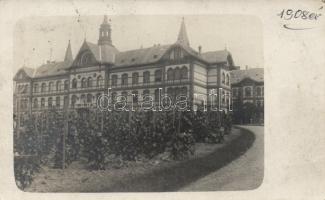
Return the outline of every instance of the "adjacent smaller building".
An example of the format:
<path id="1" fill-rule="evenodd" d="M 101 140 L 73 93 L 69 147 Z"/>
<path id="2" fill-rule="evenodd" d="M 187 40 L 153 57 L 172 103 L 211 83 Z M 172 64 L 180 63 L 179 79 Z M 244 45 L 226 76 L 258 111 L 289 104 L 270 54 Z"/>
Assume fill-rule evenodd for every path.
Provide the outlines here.
<path id="1" fill-rule="evenodd" d="M 239 70 L 235 70 L 231 71 L 231 77 L 232 97 L 233 103 L 234 123 L 241 123 L 239 124 L 247 123 L 264 124 L 264 68 L 251 68 L 251 69 Z"/>

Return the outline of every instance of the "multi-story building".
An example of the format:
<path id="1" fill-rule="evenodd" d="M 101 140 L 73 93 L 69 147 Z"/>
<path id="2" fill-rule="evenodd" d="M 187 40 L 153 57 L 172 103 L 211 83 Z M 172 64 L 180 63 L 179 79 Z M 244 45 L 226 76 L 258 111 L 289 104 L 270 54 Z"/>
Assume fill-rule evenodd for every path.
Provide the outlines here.
<path id="1" fill-rule="evenodd" d="M 124 95 L 135 103 L 143 101 L 136 95 L 152 95 L 156 101 L 160 87 L 162 93 L 174 97 L 179 94 L 186 94 L 193 104 L 209 103 L 208 94 L 214 89 L 215 93 L 219 92 L 221 87 L 225 97 L 221 103 L 225 107 L 231 92 L 230 71 L 236 68 L 231 53 L 226 50 L 203 52 L 200 46 L 197 51 L 191 48 L 183 18 L 176 43 L 163 45 L 157 44 L 147 48 L 143 48 L 127 51 L 119 51 L 113 44 L 111 37 L 111 27 L 105 15 L 104 20 L 99 29 L 99 38 L 97 44 L 84 40 L 74 60 L 72 56 L 70 41 L 66 50 L 65 59 L 61 62 L 49 61 L 36 69 L 24 67 L 19 70 L 14 77 L 15 87 L 14 98 L 15 102 L 14 109 L 20 112 L 35 112 L 49 108 L 64 109 L 96 105 L 96 97 L 107 92 L 109 87 L 113 99 L 119 95 Z M 198 98 L 194 98 L 194 94 L 198 94 Z"/>
<path id="2" fill-rule="evenodd" d="M 240 123 L 264 123 L 264 68 L 254 68 L 244 70 L 235 70 L 231 71 L 231 76 L 232 96 L 233 104 L 234 118 L 235 122 Z"/>

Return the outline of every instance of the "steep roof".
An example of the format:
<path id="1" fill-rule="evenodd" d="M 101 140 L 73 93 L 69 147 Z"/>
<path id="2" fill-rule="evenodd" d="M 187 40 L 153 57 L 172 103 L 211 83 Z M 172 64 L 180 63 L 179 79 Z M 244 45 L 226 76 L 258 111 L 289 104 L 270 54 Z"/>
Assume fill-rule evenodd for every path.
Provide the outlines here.
<path id="1" fill-rule="evenodd" d="M 22 67 L 22 69 L 29 77 L 33 77 L 34 71 L 34 69 L 32 68 L 26 67 Z"/>
<path id="2" fill-rule="evenodd" d="M 133 50 L 117 53 L 115 60 L 115 65 L 116 67 L 127 66 L 144 64 L 151 63 L 158 61 L 172 45 L 157 45 L 152 47 L 146 48 L 144 48 Z"/>
<path id="3" fill-rule="evenodd" d="M 235 70 L 231 71 L 231 83 L 234 84 L 238 83 L 245 79 L 245 78 L 249 78 L 257 82 L 264 82 L 264 69 L 262 68 L 250 68 L 252 69 L 242 70 Z"/>
<path id="4" fill-rule="evenodd" d="M 64 60 L 66 62 L 72 62 L 73 60 L 72 52 L 71 48 L 70 39 L 68 45 L 66 52 Z"/>
<path id="5" fill-rule="evenodd" d="M 220 63 L 227 62 L 228 60 L 228 56 L 231 56 L 230 52 L 226 50 L 221 50 L 217 51 L 213 51 L 201 53 L 201 55 L 200 56 L 206 61 L 210 63 Z"/>
<path id="6" fill-rule="evenodd" d="M 67 62 L 61 61 L 63 62 L 49 62 L 45 64 L 42 65 L 36 69 L 35 69 L 33 77 L 34 78 L 44 77 L 49 76 L 62 75 L 67 73 L 67 70 L 68 68 L 71 64 L 71 62 Z"/>
<path id="7" fill-rule="evenodd" d="M 190 45 L 186 29 L 184 18 L 183 17 L 180 29 L 177 40 L 176 44 L 177 43 L 187 46 L 191 46 Z"/>

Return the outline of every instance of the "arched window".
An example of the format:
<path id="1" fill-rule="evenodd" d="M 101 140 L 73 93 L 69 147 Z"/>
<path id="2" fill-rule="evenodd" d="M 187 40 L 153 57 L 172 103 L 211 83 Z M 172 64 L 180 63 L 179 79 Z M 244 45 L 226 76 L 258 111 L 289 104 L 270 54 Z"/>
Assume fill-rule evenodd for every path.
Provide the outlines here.
<path id="1" fill-rule="evenodd" d="M 186 66 L 183 66 L 181 69 L 181 79 L 188 79 L 188 70 Z"/>
<path id="2" fill-rule="evenodd" d="M 77 101 L 77 96 L 76 95 L 72 95 L 71 100 L 71 106 L 74 107 L 75 107 L 75 105 Z"/>
<path id="3" fill-rule="evenodd" d="M 230 85 L 229 74 L 227 74 L 226 77 L 226 85 L 230 86 L 228 85 Z"/>
<path id="4" fill-rule="evenodd" d="M 70 81 L 66 80 L 64 82 L 64 90 L 68 90 L 69 86 L 69 82 Z"/>
<path id="5" fill-rule="evenodd" d="M 60 103 L 61 99 L 60 101 L 60 96 L 57 96 L 56 99 L 56 107 L 60 107 Z"/>
<path id="6" fill-rule="evenodd" d="M 132 95 L 133 101 L 134 103 L 138 103 L 138 91 L 132 91 Z"/>
<path id="7" fill-rule="evenodd" d="M 150 72 L 149 71 L 145 71 L 144 73 L 143 71 L 143 83 L 150 83 Z"/>
<path id="8" fill-rule="evenodd" d="M 51 82 L 49 84 L 49 92 L 54 90 L 53 89 L 54 84 L 55 83 Z"/>
<path id="9" fill-rule="evenodd" d="M 122 80 L 121 84 L 124 86 L 127 86 L 128 84 L 128 74 L 126 73 L 125 72 L 122 76 Z"/>
<path id="10" fill-rule="evenodd" d="M 38 84 L 36 84 L 38 83 L 34 84 L 34 93 L 38 93 L 39 89 L 38 88 Z"/>
<path id="11" fill-rule="evenodd" d="M 85 77 L 83 79 L 82 77 L 81 84 L 81 88 L 86 88 L 87 86 L 87 81 Z"/>
<path id="12" fill-rule="evenodd" d="M 251 88 L 250 87 L 246 87 L 245 90 L 245 95 L 246 97 L 250 97 L 251 95 Z"/>
<path id="13" fill-rule="evenodd" d="M 112 75 L 111 84 L 111 86 L 116 86 L 117 84 L 117 77 L 118 79 L 117 75 Z"/>
<path id="14" fill-rule="evenodd" d="M 170 67 L 167 71 L 167 80 L 170 81 L 174 80 L 174 70 L 171 68 Z"/>
<path id="15" fill-rule="evenodd" d="M 100 74 L 97 78 L 97 84 L 96 82 L 97 87 L 102 87 L 104 85 L 102 76 Z"/>
<path id="16" fill-rule="evenodd" d="M 93 81 L 91 77 L 88 77 L 87 81 L 87 85 L 88 87 L 92 87 L 93 84 L 92 83 Z"/>
<path id="17" fill-rule="evenodd" d="M 132 75 L 132 84 L 134 85 L 138 84 L 139 80 L 139 73 L 138 72 L 134 72 Z"/>
<path id="18" fill-rule="evenodd" d="M 181 71 L 179 67 L 176 67 L 175 70 L 175 78 L 174 76 L 175 80 L 180 80 L 181 78 Z"/>
<path id="19" fill-rule="evenodd" d="M 77 88 L 77 80 L 74 78 L 72 81 L 72 88 L 75 88 L 73 89 Z"/>
<path id="20" fill-rule="evenodd" d="M 38 100 L 39 99 L 35 98 L 33 103 L 33 107 L 36 108 L 38 108 Z"/>
<path id="21" fill-rule="evenodd" d="M 175 89 L 174 87 L 174 97 L 172 98 L 176 99 L 177 97 L 178 96 L 179 96 L 181 91 L 180 88 L 176 87 Z"/>
<path id="22" fill-rule="evenodd" d="M 160 70 L 156 70 L 155 73 L 155 82 L 161 82 L 162 80 L 162 70 L 158 69 Z"/>
<path id="23" fill-rule="evenodd" d="M 92 103 L 92 101 L 93 95 L 91 94 L 87 94 L 87 103 Z"/>
<path id="24" fill-rule="evenodd" d="M 44 108 L 45 106 L 45 99 L 43 98 L 41 98 L 41 108 Z"/>
<path id="25" fill-rule="evenodd" d="M 223 71 L 222 76 L 222 83 L 225 84 L 225 73 Z"/>
<path id="26" fill-rule="evenodd" d="M 49 97 L 48 100 L 48 107 L 52 107 L 53 105 L 53 101 L 52 97 Z"/>
<path id="27" fill-rule="evenodd" d="M 41 88 L 41 92 L 45 92 L 46 90 L 46 83 L 42 83 Z"/>
<path id="28" fill-rule="evenodd" d="M 256 89 L 256 94 L 257 96 L 261 96 L 261 89 L 262 88 L 258 87 Z"/>
<path id="29" fill-rule="evenodd" d="M 226 95 L 224 90 L 222 90 L 222 103 L 225 103 L 226 101 Z"/>
<path id="30" fill-rule="evenodd" d="M 61 90 L 60 85 L 61 87 L 61 81 L 57 81 L 56 84 L 56 91 L 60 91 Z"/>

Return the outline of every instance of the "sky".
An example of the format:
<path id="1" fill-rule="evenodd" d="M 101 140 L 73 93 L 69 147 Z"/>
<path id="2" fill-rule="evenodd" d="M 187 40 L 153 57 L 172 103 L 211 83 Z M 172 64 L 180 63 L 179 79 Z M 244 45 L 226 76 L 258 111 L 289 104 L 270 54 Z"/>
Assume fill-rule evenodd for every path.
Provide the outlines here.
<path id="1" fill-rule="evenodd" d="M 108 16 L 112 30 L 112 38 L 113 44 L 119 51 L 123 51 L 153 46 L 155 44 L 171 44 L 176 41 L 182 19 L 184 16 L 187 32 L 191 47 L 197 50 L 201 44 L 203 52 L 227 49 L 231 53 L 236 66 L 240 66 L 243 70 L 247 64 L 248 68 L 263 67 L 263 27 L 258 18 L 252 16 L 238 15 L 187 15 L 183 16 L 171 15 L 135 15 L 113 16 Z M 97 43 L 99 32 L 99 27 L 103 20 L 104 16 L 77 16 L 73 17 L 57 16 L 55 17 L 31 17 L 23 19 L 17 22 L 14 32 L 14 71 L 16 72 L 20 67 L 25 66 L 35 68 L 43 64 L 48 60 L 55 61 L 63 61 L 69 39 L 71 43 L 73 56 L 75 57 L 85 39 L 90 42 Z"/>

